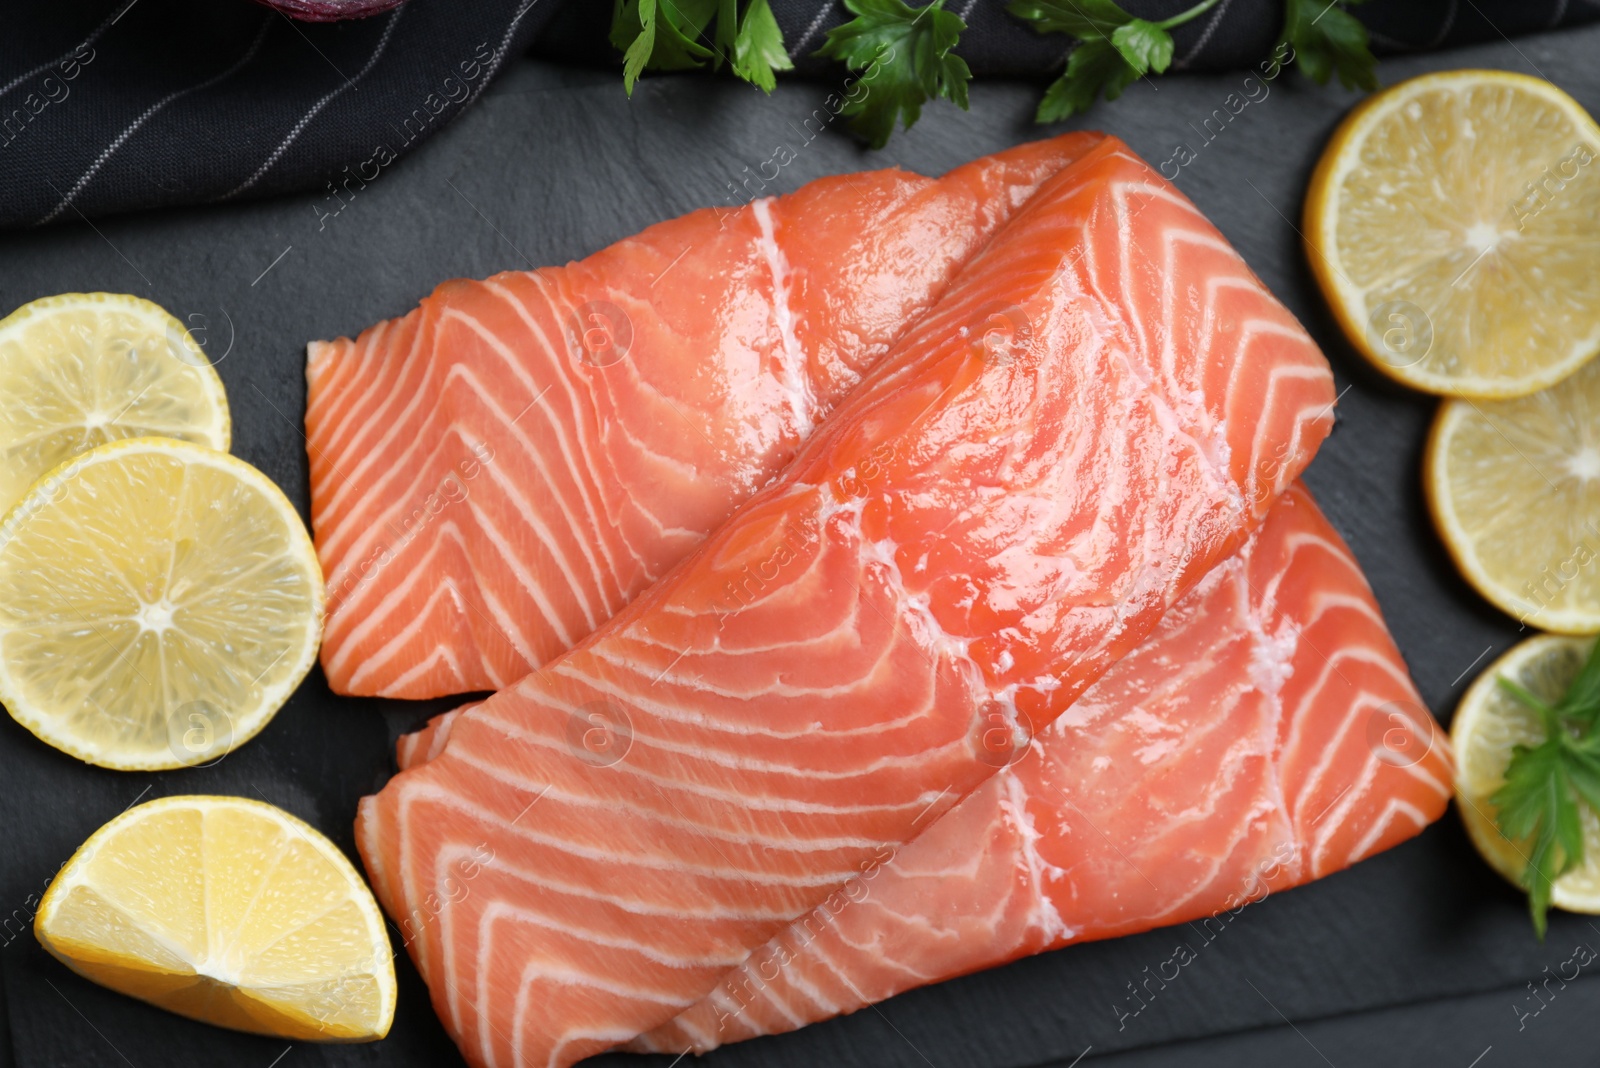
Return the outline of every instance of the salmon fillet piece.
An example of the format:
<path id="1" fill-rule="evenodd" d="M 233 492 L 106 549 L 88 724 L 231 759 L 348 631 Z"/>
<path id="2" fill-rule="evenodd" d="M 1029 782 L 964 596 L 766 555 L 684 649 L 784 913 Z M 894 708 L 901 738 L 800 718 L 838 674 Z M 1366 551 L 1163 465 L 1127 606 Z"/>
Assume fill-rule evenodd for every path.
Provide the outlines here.
<path id="1" fill-rule="evenodd" d="M 396 758 L 398 769 L 403 771 L 432 759 L 441 752 L 448 740 L 451 725 L 460 714 L 479 705 L 481 701 L 473 701 L 434 717 L 423 728 L 401 735 L 396 744 Z"/>
<path id="2" fill-rule="evenodd" d="M 664 573 L 791 460 L 801 442 L 1041 182 L 1101 140 L 1078 132 L 982 158 L 935 180 L 893 169 L 817 180 L 788 195 L 731 209 L 706 209 L 649 228 L 576 264 L 445 283 L 412 312 L 348 338 L 308 346 L 306 423 L 315 540 L 329 587 L 322 665 L 337 693 L 415 698 L 501 688 L 581 639 Z"/>
<path id="3" fill-rule="evenodd" d="M 1190 202 L 1111 137 L 1045 182 L 803 446 L 793 463 L 669 574 L 569 652 L 453 720 L 444 749 L 361 803 L 356 840 L 380 900 L 399 923 L 443 1021 L 474 1065 L 566 1065 L 660 1025 L 712 991 L 724 974 L 882 853 L 909 840 L 998 770 L 985 740 L 999 716 L 1015 738 L 1047 725 L 1147 634 L 1189 587 L 1237 548 L 1308 461 L 1330 424 L 1332 379 L 1316 346 Z M 997 354 L 975 331 L 999 307 L 1019 325 L 1014 344 Z"/>
<path id="4" fill-rule="evenodd" d="M 886 855 L 724 977 L 714 994 L 630 1046 L 639 1052 L 702 1053 L 724 1043 L 785 1031 L 869 1005 L 906 990 L 1070 944 L 1199 920 L 1199 937 L 1209 941 L 1243 903 L 1333 873 L 1409 838 L 1444 813 L 1453 776 L 1448 743 L 1421 701 L 1358 565 L 1301 485 L 1282 497 L 1255 536 L 1167 613 L 1150 639 L 1119 662 L 1048 728 L 1039 733 L 1017 764 L 999 772 L 909 845 Z"/>

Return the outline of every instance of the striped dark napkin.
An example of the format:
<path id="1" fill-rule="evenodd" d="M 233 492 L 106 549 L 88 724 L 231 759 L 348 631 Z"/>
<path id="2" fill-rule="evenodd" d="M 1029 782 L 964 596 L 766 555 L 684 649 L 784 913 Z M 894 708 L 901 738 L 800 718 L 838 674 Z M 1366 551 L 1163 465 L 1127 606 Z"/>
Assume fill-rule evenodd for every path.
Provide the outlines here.
<path id="1" fill-rule="evenodd" d="M 511 58 L 529 51 L 564 62 L 617 63 L 606 37 L 612 6 L 604 0 L 411 0 L 380 16 L 340 23 L 302 23 L 243 0 L 12 0 L 0 57 L 0 227 L 26 227 L 164 205 L 224 202 L 340 183 L 353 174 L 367 182 L 470 105 Z M 1568 25 L 1600 17 L 1596 0 L 1371 0 L 1353 10 L 1368 24 L 1378 51 L 1437 48 Z M 1247 66 L 1269 51 L 1281 24 L 1283 0 L 1223 0 L 1205 16 L 1177 29 L 1175 67 L 1201 70 Z M 946 0 L 970 24 L 959 50 L 977 75 L 1045 76 L 1062 66 L 1069 39 L 1039 36 L 1005 13 L 1003 0 Z M 839 0 L 771 0 L 801 76 L 834 76 L 839 69 L 813 56 L 829 29 L 847 18 Z M 1129 11 L 1158 19 L 1188 8 L 1193 0 L 1124 0 Z"/>

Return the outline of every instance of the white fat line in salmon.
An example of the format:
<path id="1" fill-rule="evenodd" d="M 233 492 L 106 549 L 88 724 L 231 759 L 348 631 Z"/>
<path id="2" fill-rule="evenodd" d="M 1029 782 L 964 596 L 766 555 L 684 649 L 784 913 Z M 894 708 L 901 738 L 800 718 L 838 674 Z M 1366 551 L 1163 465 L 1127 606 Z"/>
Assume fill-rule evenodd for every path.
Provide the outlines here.
<path id="1" fill-rule="evenodd" d="M 887 843 L 878 847 L 873 855 L 859 862 L 860 873 L 852 876 L 814 908 L 792 923 L 787 932 L 795 937 L 772 940 L 739 968 L 740 979 L 726 984 L 717 994 L 717 998 L 731 997 L 737 1007 L 719 1010 L 717 1024 L 719 1034 L 726 1034 L 728 1025 L 754 1004 L 768 984 L 775 982 L 815 939 L 847 909 L 868 900 L 871 891 L 867 884 L 887 865 L 893 861 L 899 850 L 895 844 Z"/>
<path id="2" fill-rule="evenodd" d="M 722 598 L 710 607 L 718 616 L 720 625 L 726 623 L 727 617 L 755 603 L 786 566 L 801 555 L 803 548 L 817 537 L 826 519 L 826 515 L 812 527 L 788 527 L 777 545 L 759 562 L 745 565 L 736 576 L 725 583 Z M 892 442 L 884 442 L 875 447 L 858 465 L 843 472 L 833 483 L 833 494 L 838 501 L 848 502 L 864 498 L 875 483 L 884 475 L 886 465 L 895 458 L 896 452 Z"/>
<path id="3" fill-rule="evenodd" d="M 814 531 L 786 525 L 785 533 L 775 548 L 762 560 L 752 565 L 745 565 L 736 577 L 727 581 L 721 598 L 710 607 L 718 616 L 719 628 L 726 623 L 728 617 L 755 603 L 786 566 L 800 556 L 804 546 L 815 539 Z"/>
<path id="4" fill-rule="evenodd" d="M 1250 494 L 1250 505 L 1258 507 L 1272 499 L 1282 475 L 1292 461 L 1292 450 L 1289 442 L 1280 442 L 1271 456 L 1262 456 L 1257 465 L 1257 476 Z"/>
<path id="5" fill-rule="evenodd" d="M 1264 102 L 1270 94 L 1269 84 L 1297 57 L 1288 41 L 1280 42 L 1273 54 L 1258 64 L 1259 73 L 1246 76 L 1242 83 L 1243 95 L 1231 90 L 1224 98 L 1221 105 L 1201 120 L 1200 128 L 1191 121 L 1186 124 L 1200 137 L 1198 150 L 1186 142 L 1179 143 L 1158 167 L 1161 174 L 1170 181 L 1177 181 L 1183 168 L 1194 163 L 1202 150 L 1210 146 L 1250 104 Z"/>
<path id="6" fill-rule="evenodd" d="M 348 597 L 358 591 L 392 561 L 395 553 L 415 538 L 436 517 L 450 505 L 465 502 L 470 495 L 467 483 L 477 478 L 495 458 L 494 448 L 486 441 L 469 444 L 469 455 L 462 458 L 425 498 L 397 523 L 392 516 L 384 520 L 384 526 L 395 535 L 395 543 L 381 542 L 345 578 L 328 589 L 326 614 L 330 617 L 343 605 Z"/>
<path id="7" fill-rule="evenodd" d="M 1272 881 L 1277 878 L 1282 867 L 1295 858 L 1296 847 L 1293 841 L 1285 840 L 1277 845 L 1271 857 L 1258 863 L 1247 878 L 1241 890 L 1228 895 L 1222 908 L 1201 920 L 1198 927 L 1192 920 L 1186 925 L 1200 935 L 1200 950 L 1214 942 L 1246 907 L 1270 897 Z M 1124 1008 L 1122 1004 L 1112 1004 L 1112 1010 L 1117 1019 L 1119 1032 L 1125 1029 L 1128 1020 L 1136 1017 L 1156 999 L 1158 993 L 1180 977 L 1184 968 L 1198 959 L 1198 951 L 1186 940 L 1180 940 L 1170 956 L 1156 964 L 1154 973 L 1149 965 L 1142 970 L 1143 979 L 1136 984 L 1132 979 L 1125 984 L 1130 996 L 1122 999 L 1124 1003 L 1138 1007 Z"/>
<path id="8" fill-rule="evenodd" d="M 760 236 L 758 246 L 771 276 L 773 300 L 772 307 L 782 343 L 778 351 L 779 380 L 783 387 L 796 429 L 802 438 L 808 436 L 815 425 L 816 399 L 812 394 L 806 369 L 807 358 L 797 336 L 794 312 L 791 306 L 790 266 L 776 239 L 770 201 L 762 200 L 753 205 L 752 210 L 757 222 Z"/>
<path id="9" fill-rule="evenodd" d="M 1261 456 L 1253 471 L 1253 485 L 1248 493 L 1249 502 L 1254 507 L 1264 506 L 1281 491 L 1280 484 L 1282 477 L 1293 462 L 1293 443 L 1280 441 L 1270 456 Z M 1330 411 L 1351 387 L 1347 385 L 1322 412 L 1318 412 L 1318 418 Z"/>
<path id="10" fill-rule="evenodd" d="M 491 865 L 495 858 L 495 851 L 488 842 L 480 842 L 468 855 L 457 859 L 438 883 L 443 895 L 431 892 L 397 924 L 403 937 L 402 947 L 409 946 L 420 934 L 423 928 L 437 917 L 447 903 L 454 903 L 465 899 L 469 892 L 469 883 L 478 876 L 485 867 Z"/>

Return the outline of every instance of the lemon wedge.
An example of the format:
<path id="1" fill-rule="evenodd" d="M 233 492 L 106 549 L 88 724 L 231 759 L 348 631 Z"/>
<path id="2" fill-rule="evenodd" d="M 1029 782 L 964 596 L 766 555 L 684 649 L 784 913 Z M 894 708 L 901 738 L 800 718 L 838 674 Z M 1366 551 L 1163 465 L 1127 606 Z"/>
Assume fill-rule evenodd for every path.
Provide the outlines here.
<path id="1" fill-rule="evenodd" d="M 35 300 L 0 321 L 0 515 L 10 508 L 36 479 L 69 457 L 114 439 L 155 435 L 181 438 L 226 451 L 230 442 L 230 414 L 221 382 L 206 356 L 180 322 L 156 304 L 130 295 L 73 293 Z"/>
<path id="2" fill-rule="evenodd" d="M 1538 714 L 1506 693 L 1495 680 L 1504 675 L 1551 704 L 1558 702 L 1582 666 L 1594 640 L 1542 634 L 1517 645 L 1489 667 L 1467 690 L 1452 722 L 1451 739 L 1457 762 L 1456 804 L 1471 839 L 1481 856 L 1500 874 L 1519 887 L 1531 850 L 1528 843 L 1513 843 L 1502 836 L 1495 822 L 1495 808 L 1488 799 L 1500 788 L 1515 745 L 1536 746 L 1546 739 Z M 1584 835 L 1584 864 L 1554 880 L 1551 902 L 1556 907 L 1581 913 L 1600 913 L 1600 820 L 1586 804 L 1578 807 Z"/>
<path id="3" fill-rule="evenodd" d="M 217 759 L 261 730 L 309 671 L 317 652 L 323 620 L 323 583 L 316 554 L 299 516 L 280 490 L 259 471 L 224 453 L 173 439 L 143 438 L 109 443 L 71 459 L 41 479 L 0 523 L 0 699 L 12 716 L 44 741 L 92 764 L 126 770 L 152 770 L 194 765 Z"/>
<path id="4" fill-rule="evenodd" d="M 1397 84 L 1363 101 L 1340 125 L 1314 171 L 1304 211 L 1304 234 L 1313 271 L 1348 339 L 1382 372 L 1411 387 L 1439 394 L 1485 398 L 1523 395 L 1560 381 L 1600 351 L 1600 271 L 1594 270 L 1594 250 L 1600 242 L 1600 128 L 1575 100 L 1544 80 L 1503 71 L 1465 70 L 1429 74 Z"/>
<path id="5" fill-rule="evenodd" d="M 275 806 L 238 797 L 180 796 L 152 801 L 128 810 L 92 835 L 55 877 L 42 900 L 33 927 L 44 948 L 85 978 L 190 1018 L 232 1029 L 311 1041 L 369 1041 L 385 1036 L 393 1019 L 396 993 L 392 956 L 381 915 L 370 891 L 345 856 L 319 832 Z"/>
<path id="6" fill-rule="evenodd" d="M 1450 400 L 1442 403 L 1433 423 L 1425 456 L 1424 487 L 1438 531 L 1465 578 L 1489 601 L 1530 626 L 1565 633 L 1600 632 L 1600 362 L 1594 362 L 1554 387 L 1527 396 L 1501 401 Z"/>

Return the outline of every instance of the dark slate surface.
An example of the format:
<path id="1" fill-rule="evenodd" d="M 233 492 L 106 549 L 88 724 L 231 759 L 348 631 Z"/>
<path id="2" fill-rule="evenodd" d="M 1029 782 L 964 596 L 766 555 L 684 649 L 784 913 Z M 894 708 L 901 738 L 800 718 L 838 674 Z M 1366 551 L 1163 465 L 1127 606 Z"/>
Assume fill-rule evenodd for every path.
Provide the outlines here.
<path id="1" fill-rule="evenodd" d="M 236 411 L 236 454 L 264 469 L 304 508 L 307 479 L 300 425 L 303 345 L 404 311 L 439 280 L 576 258 L 649 223 L 694 207 L 742 200 L 729 189 L 784 143 L 797 151 L 771 188 L 785 191 L 816 175 L 892 163 L 933 173 L 1037 133 L 1028 123 L 1036 88 L 981 84 L 968 115 L 940 106 L 876 157 L 829 133 L 805 144 L 801 122 L 827 95 L 824 85 L 786 85 L 769 100 L 736 84 L 695 78 L 652 78 L 627 103 L 612 75 L 527 63 L 511 73 L 472 113 L 346 203 L 319 196 L 127 217 L 0 238 L 0 306 L 64 290 L 122 290 L 153 297 L 190 322 L 217 363 Z M 1577 916 L 1554 915 L 1547 944 L 1535 942 L 1518 898 L 1475 858 L 1453 814 L 1414 841 L 1342 874 L 1251 906 L 1207 946 L 1185 928 L 1073 948 L 909 994 L 870 1012 L 714 1054 L 715 1068 L 810 1065 L 1011 1068 L 1099 1059 L 1126 1068 L 1184 1064 L 1468 1064 L 1487 1046 L 1483 1067 L 1543 1060 L 1578 1064 L 1599 998 L 1591 978 L 1572 984 L 1533 1018 L 1525 982 L 1561 968 L 1579 941 L 1600 947 L 1600 928 Z M 49 749 L 0 716 L 0 973 L 4 979 L 0 1053 L 21 1068 L 90 1065 L 176 1066 L 447 1065 L 459 1063 L 407 964 L 394 1034 L 376 1046 L 324 1047 L 240 1036 L 174 1018 L 79 980 L 39 951 L 24 927 L 50 875 L 90 832 L 139 798 L 204 791 L 263 797 L 311 821 L 350 851 L 354 803 L 391 773 L 391 740 L 439 707 L 334 699 L 315 675 L 260 738 L 211 768 L 135 776 L 85 767 Z M 1475 665 L 1516 639 L 1516 626 L 1480 603 L 1454 575 L 1422 512 L 1417 470 L 1431 404 L 1364 373 L 1318 301 L 1295 235 L 1301 192 L 1320 146 L 1353 97 L 1280 78 L 1207 146 L 1195 128 L 1243 82 L 1243 75 L 1167 76 L 1091 116 L 1157 164 L 1187 141 L 1199 156 L 1177 179 L 1327 348 L 1343 390 L 1338 427 L 1308 475 L 1326 510 L 1361 558 L 1426 698 L 1445 720 Z M 1385 80 L 1439 67 L 1476 65 L 1538 71 L 1600 110 L 1600 28 L 1384 64 Z M 1198 957 L 1135 1015 L 1127 987 L 1170 957 L 1182 938 Z M 594 1065 L 660 1065 L 614 1055 Z"/>

